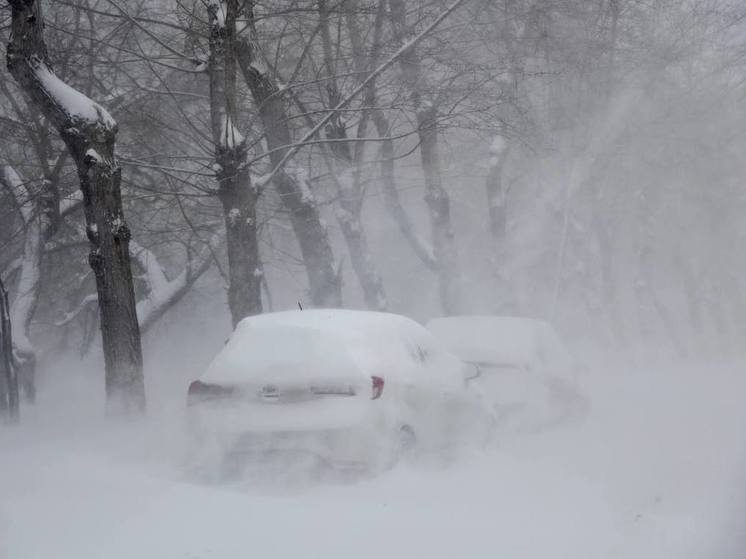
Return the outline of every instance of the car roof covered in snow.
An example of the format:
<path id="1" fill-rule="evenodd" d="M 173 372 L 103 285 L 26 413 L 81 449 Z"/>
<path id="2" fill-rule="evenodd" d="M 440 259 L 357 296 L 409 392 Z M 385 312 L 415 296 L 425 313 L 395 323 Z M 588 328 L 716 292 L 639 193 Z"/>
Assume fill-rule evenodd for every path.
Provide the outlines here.
<path id="1" fill-rule="evenodd" d="M 355 379 L 368 381 L 373 374 L 388 379 L 396 378 L 408 382 L 416 382 L 427 376 L 429 382 L 440 381 L 451 384 L 460 379 L 456 357 L 438 348 L 432 335 L 420 324 L 406 317 L 389 313 L 332 309 L 316 309 L 269 313 L 245 318 L 239 323 L 230 339 L 210 365 L 200 380 L 210 383 L 240 383 L 307 379 L 350 382 Z"/>
<path id="2" fill-rule="evenodd" d="M 525 366 L 535 366 L 567 369 L 572 367 L 572 358 L 550 324 L 541 320 L 521 317 L 499 316 L 457 316 L 433 319 L 427 323 L 427 327 L 439 341 L 465 361 Z"/>

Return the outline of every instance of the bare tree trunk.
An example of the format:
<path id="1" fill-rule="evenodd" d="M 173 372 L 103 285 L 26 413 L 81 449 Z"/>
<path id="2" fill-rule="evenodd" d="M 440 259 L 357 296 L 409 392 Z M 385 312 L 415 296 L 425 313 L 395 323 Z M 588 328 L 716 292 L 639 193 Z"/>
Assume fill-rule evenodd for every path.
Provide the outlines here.
<path id="1" fill-rule="evenodd" d="M 457 250 L 450 215 L 450 198 L 442 185 L 439 148 L 435 109 L 431 108 L 418 113 L 418 121 L 420 141 L 420 150 L 427 192 L 425 200 L 428 205 L 432 228 L 434 256 L 437 262 L 440 281 L 440 293 L 443 309 L 446 314 L 456 314 L 461 307 L 460 272 Z"/>
<path id="2" fill-rule="evenodd" d="M 28 336 L 31 322 L 38 303 L 41 272 L 42 250 L 43 236 L 40 215 L 33 213 L 26 225 L 24 244 L 24 252 L 18 284 L 18 291 L 11 307 L 11 316 L 13 322 L 19 330 L 14 338 L 15 356 L 19 380 L 25 397 L 29 403 L 34 403 L 36 394 L 35 380 L 36 354 Z"/>
<path id="3" fill-rule="evenodd" d="M 283 169 L 275 173 L 272 180 L 283 204 L 290 214 L 290 220 L 299 245 L 308 276 L 311 301 L 313 305 L 321 307 L 337 307 L 342 305 L 341 280 L 335 266 L 335 261 L 327 230 L 321 219 L 316 202 L 302 172 L 290 173 Z M 254 64 L 256 53 L 251 43 L 243 35 L 236 38 L 237 61 L 260 114 L 272 165 L 276 167 L 282 163 L 287 148 L 292 142 L 285 104 L 281 93 L 272 78 Z M 249 18 L 253 23 L 253 14 Z"/>
<path id="4" fill-rule="evenodd" d="M 12 351 L 12 335 L 7 292 L 0 278 L 0 415 L 7 415 L 10 422 L 17 422 L 19 418 L 19 398 L 18 381 L 13 362 Z"/>
<path id="5" fill-rule="evenodd" d="M 250 184 L 250 179 L 247 168 L 240 169 L 234 165 L 238 158 L 232 153 L 218 155 L 217 159 L 222 171 L 218 174 L 219 188 L 219 195 L 224 211 L 226 230 L 227 253 L 229 264 L 229 305 L 234 326 L 244 317 L 259 314 L 263 311 L 261 299 L 261 284 L 263 273 L 259 252 L 256 213 L 257 192 Z M 245 160 L 245 154 L 241 157 Z"/>
<path id="6" fill-rule="evenodd" d="M 106 374 L 106 390 L 111 412 L 145 411 L 145 400 L 140 333 L 136 315 L 134 291 L 128 246 L 130 232 L 123 215 L 120 186 L 121 172 L 114 154 L 117 126 L 105 109 L 57 78 L 50 66 L 43 37 L 43 20 L 40 0 L 10 0 L 12 11 L 12 32 L 7 51 L 8 69 L 30 100 L 58 130 L 76 165 L 83 195 L 88 238 L 91 246 L 89 261 L 96 279 Z"/>
<path id="7" fill-rule="evenodd" d="M 209 41 L 210 113 L 217 166 L 218 195 L 223 207 L 225 224 L 229 277 L 228 302 L 234 327 L 242 318 L 262 313 L 261 292 L 261 280 L 263 272 L 259 254 L 256 213 L 258 193 L 251 183 L 247 162 L 247 148 L 245 139 L 236 128 L 236 55 L 234 46 L 236 41 L 236 20 L 238 13 L 238 0 L 229 0 L 224 8 L 216 2 L 208 4 L 208 10 L 211 24 Z"/>
<path id="8" fill-rule="evenodd" d="M 446 314 L 456 314 L 461 306 L 460 271 L 457 250 L 450 215 L 450 197 L 443 186 L 440 162 L 439 135 L 437 125 L 438 110 L 436 101 L 423 99 L 421 63 L 416 48 L 412 46 L 399 59 L 404 80 L 410 92 L 416 114 L 420 144 L 420 152 L 426 192 L 425 199 L 429 211 L 432 233 L 433 254 L 437 265 L 441 303 Z M 395 39 L 400 44 L 405 44 L 405 38 L 411 34 L 406 22 L 406 6 L 402 0 L 390 0 L 391 18 Z"/>
<path id="9" fill-rule="evenodd" d="M 506 160 L 510 150 L 510 146 L 501 136 L 496 136 L 491 147 L 491 158 L 487 176 L 485 182 L 490 232 L 498 248 L 504 244 L 507 237 L 507 190 L 504 179 L 504 171 Z"/>
<path id="10" fill-rule="evenodd" d="M 506 162 L 511 146 L 503 137 L 498 135 L 493 140 L 490 150 L 490 159 L 488 171 L 485 181 L 486 198 L 490 233 L 492 242 L 492 267 L 496 285 L 497 304 L 498 311 L 507 313 L 511 311 L 513 306 L 510 294 L 509 279 L 506 270 L 508 233 L 507 228 L 508 215 L 507 206 L 507 200 L 508 190 L 504 176 Z"/>
<path id="11" fill-rule="evenodd" d="M 7 297 L 7 292 L 0 276 L 0 418 L 6 418 L 9 412 L 9 388 L 12 363 L 12 339 L 10 348 L 6 341 L 6 325 L 10 325 L 10 320 L 6 305 Z"/>
<path id="12" fill-rule="evenodd" d="M 41 206 L 42 196 L 24 183 L 12 167 L 8 165 L 0 167 L 0 183 L 14 199 L 17 206 L 24 225 L 24 242 L 16 295 L 10 307 L 11 322 L 16 325 L 13 341 L 13 357 L 23 394 L 30 403 L 35 402 L 35 377 L 36 355 L 29 337 L 30 325 L 38 303 L 41 272 L 42 248 L 48 232 L 50 221 L 48 217 L 43 215 Z"/>
<path id="13" fill-rule="evenodd" d="M 0 183 L 15 201 L 24 226 L 24 243 L 18 283 L 17 294 L 11 305 L 11 322 L 17 326 L 14 335 L 14 359 L 23 396 L 30 403 L 34 403 L 36 394 L 35 376 L 36 366 L 36 353 L 30 338 L 30 325 L 36 310 L 39 296 L 43 245 L 57 230 L 61 217 L 59 189 L 59 180 L 67 155 L 64 151 L 54 159 L 48 121 L 44 119 L 35 105 L 26 103 L 31 125 L 24 128 L 44 177 L 41 181 L 23 181 L 11 165 L 0 166 Z M 0 87 L 21 121 L 26 117 L 19 104 L 15 102 L 8 88 L 3 83 Z"/>

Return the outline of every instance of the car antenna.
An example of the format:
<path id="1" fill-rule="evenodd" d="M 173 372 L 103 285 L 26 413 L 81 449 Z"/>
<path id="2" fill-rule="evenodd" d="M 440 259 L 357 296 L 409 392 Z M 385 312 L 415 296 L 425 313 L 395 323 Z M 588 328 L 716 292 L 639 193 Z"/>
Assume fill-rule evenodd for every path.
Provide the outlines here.
<path id="1" fill-rule="evenodd" d="M 298 301 L 298 306 L 301 312 L 302 310 L 303 312 L 303 308 L 302 305 L 300 301 Z"/>

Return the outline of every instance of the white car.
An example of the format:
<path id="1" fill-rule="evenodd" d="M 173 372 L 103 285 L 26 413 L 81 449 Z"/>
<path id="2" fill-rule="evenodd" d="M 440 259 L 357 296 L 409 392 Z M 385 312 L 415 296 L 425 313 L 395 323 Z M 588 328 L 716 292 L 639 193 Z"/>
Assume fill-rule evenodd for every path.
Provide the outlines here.
<path id="1" fill-rule="evenodd" d="M 283 461 L 290 465 L 329 466 L 340 469 L 377 470 L 391 465 L 403 454 L 415 448 L 438 449 L 458 440 L 475 415 L 473 398 L 464 383 L 464 364 L 454 355 L 440 348 L 425 327 L 403 316 L 376 312 L 337 310 L 308 310 L 270 313 L 244 319 L 203 375 L 189 385 L 188 412 L 191 427 L 204 449 L 210 449 L 226 463 L 250 464 Z"/>
<path id="2" fill-rule="evenodd" d="M 440 342 L 473 368 L 467 384 L 483 398 L 487 407 L 491 409 L 496 423 L 521 430 L 532 430 L 559 423 L 571 417 L 582 415 L 587 411 L 588 404 L 579 387 L 578 378 L 580 368 L 551 325 L 541 320 L 515 317 L 491 316 L 458 316 L 433 319 L 426 326 Z"/>

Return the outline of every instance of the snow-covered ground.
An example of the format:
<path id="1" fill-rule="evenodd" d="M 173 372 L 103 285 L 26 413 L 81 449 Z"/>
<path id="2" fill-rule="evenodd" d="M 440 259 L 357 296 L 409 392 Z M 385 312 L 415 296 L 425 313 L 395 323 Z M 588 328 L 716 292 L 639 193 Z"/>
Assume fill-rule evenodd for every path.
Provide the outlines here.
<path id="1" fill-rule="evenodd" d="M 505 434 L 492 450 L 472 452 L 453 465 L 412 464 L 367 481 L 289 487 L 240 485 L 212 486 L 195 484 L 182 472 L 179 402 L 151 396 L 149 418 L 131 426 L 102 421 L 98 394 L 91 394 L 82 376 L 61 391 L 48 386 L 36 410 L 25 409 L 24 423 L 16 429 L 0 429 L 0 556 L 4 559 L 206 559 L 252 557 L 365 558 L 369 557 L 474 558 L 632 558 L 636 559 L 743 558 L 746 539 L 746 378 L 742 366 L 681 366 L 638 370 L 593 370 L 583 379 L 592 407 L 586 419 L 533 434 Z"/>

